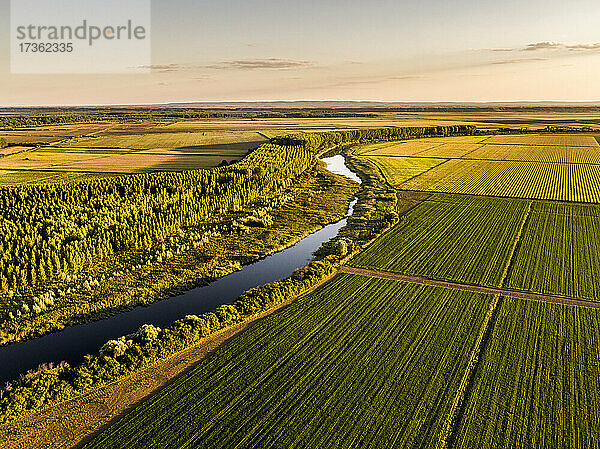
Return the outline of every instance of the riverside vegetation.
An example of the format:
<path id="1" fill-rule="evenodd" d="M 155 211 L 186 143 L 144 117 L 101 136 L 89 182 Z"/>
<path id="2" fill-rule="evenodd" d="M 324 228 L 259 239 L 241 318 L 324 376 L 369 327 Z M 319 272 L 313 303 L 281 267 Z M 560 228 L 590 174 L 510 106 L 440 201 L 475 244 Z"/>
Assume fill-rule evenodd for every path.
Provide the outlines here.
<path id="1" fill-rule="evenodd" d="M 73 366 L 63 364 L 32 372 L 10 383 L 0 394 L 0 419 L 18 427 L 19 417 L 80 395 L 93 395 L 96 387 L 117 381 L 230 326 L 299 296 L 289 307 L 262 320 L 202 360 L 199 364 L 88 441 L 86 447 L 260 447 L 278 444 L 303 447 L 542 447 L 587 448 L 597 444 L 596 387 L 598 375 L 597 344 L 598 310 L 510 298 L 340 273 L 308 295 L 302 294 L 332 277 L 338 264 L 351 257 L 349 264 L 474 284 L 596 298 L 597 284 L 592 277 L 598 259 L 595 235 L 598 219 L 597 205 L 544 202 L 533 199 L 489 198 L 464 195 L 398 191 L 386 183 L 377 165 L 355 149 L 366 143 L 360 133 L 352 131 L 306 137 L 302 134 L 277 139 L 288 148 L 301 147 L 316 156 L 331 148 L 344 152 L 363 180 L 354 214 L 335 239 L 318 250 L 318 259 L 284 280 L 246 292 L 236 301 L 201 316 L 188 316 L 161 329 L 145 324 L 135 333 L 107 342 L 98 353 Z M 206 218 L 227 227 L 231 246 L 257 232 L 268 234 L 277 221 L 275 214 L 296 200 L 281 199 L 269 206 L 251 203 Z M 387 146 L 386 137 L 411 134 L 426 146 L 436 131 L 370 131 L 367 135 L 381 137 L 377 151 L 398 151 L 397 143 Z M 322 193 L 306 194 L 306 214 Z M 581 142 L 579 135 L 561 136 L 561 145 Z M 296 178 L 313 181 L 314 165 Z M 470 152 L 449 146 L 422 151 Z M 513 138 L 531 145 L 540 135 Z M 393 226 L 392 230 L 361 251 L 380 232 Z"/>
<path id="2" fill-rule="evenodd" d="M 302 174 L 313 169 L 318 154 L 326 149 L 347 142 L 472 133 L 472 126 L 429 128 L 391 128 L 304 134 L 273 139 L 273 143 L 263 145 L 239 162 L 225 167 L 176 173 L 152 173 L 87 180 L 63 184 L 33 185 L 0 188 L 0 342 L 15 341 L 88 319 L 104 312 L 166 296 L 178 282 L 171 280 L 168 290 L 159 285 L 159 293 L 152 291 L 152 270 L 175 256 L 201 247 L 221 234 L 224 227 L 215 225 L 229 212 L 234 212 L 255 202 L 267 202 L 267 209 L 290 198 L 289 190 Z M 270 226 L 270 219 L 264 205 L 258 204 L 256 209 L 242 217 L 233 216 L 232 223 L 225 226 L 228 231 L 247 232 L 249 228 Z M 116 299 L 112 296 L 115 280 L 143 276 L 146 290 L 126 299 Z M 230 272 L 237 266 L 235 261 L 215 261 L 194 277 L 214 278 Z M 189 287 L 189 278 L 181 282 L 183 287 Z M 313 223 L 304 232 L 315 228 Z"/>
<path id="3" fill-rule="evenodd" d="M 139 332 L 107 344 L 98 356 L 90 357 L 81 365 L 74 367 L 64 364 L 33 372 L 10 384 L 0 393 L 0 412 L 3 420 L 10 420 L 29 412 L 83 393 L 102 384 L 119 378 L 180 349 L 215 331 L 300 293 L 329 275 L 337 262 L 349 252 L 347 247 L 328 249 L 321 256 L 324 260 L 310 265 L 286 280 L 249 292 L 233 305 L 223 306 L 214 313 L 197 319 L 190 318 L 174 324 L 174 329 L 179 329 L 182 322 L 193 322 L 198 328 L 190 334 L 187 330 L 182 334 L 169 328 L 162 330 L 151 327 L 143 327 Z M 354 142 L 377 135 L 381 138 L 394 138 L 398 135 L 415 136 L 470 132 L 469 128 L 452 127 L 428 129 L 423 128 L 395 131 L 383 130 L 380 135 L 371 130 L 366 131 L 363 137 L 360 131 L 324 133 L 317 138 L 311 135 L 299 135 L 289 139 L 295 142 L 294 146 L 265 145 L 238 164 L 214 170 L 207 178 L 241 175 L 238 184 L 248 188 L 242 194 L 228 190 L 229 184 L 221 185 L 215 180 L 213 192 L 228 194 L 224 199 L 235 198 L 239 203 L 232 200 L 227 204 L 234 209 L 238 208 L 242 197 L 253 197 L 258 200 L 259 194 L 241 181 L 256 176 L 256 168 L 250 169 L 252 163 L 276 160 L 285 167 L 275 168 L 273 162 L 270 173 L 276 173 L 284 178 L 278 178 L 275 174 L 271 180 L 272 186 L 288 188 L 293 183 L 288 176 L 293 167 L 304 168 L 297 176 L 313 170 L 316 155 L 324 149 L 347 142 Z M 398 216 L 394 213 L 395 197 L 389 191 L 385 207 L 372 207 L 376 195 L 383 195 L 372 189 L 363 195 L 359 220 L 348 225 L 353 239 L 351 248 L 358 247 L 395 222 Z M 254 212 L 230 223 L 231 228 L 243 235 L 258 222 L 261 227 L 269 224 L 268 213 L 263 210 Z M 203 203 L 213 206 L 214 213 L 221 217 L 225 211 L 223 202 L 219 203 L 214 196 Z M 285 166 L 292 154 L 301 159 Z M 156 257 L 170 256 L 163 246 L 162 252 Z M 157 347 L 140 349 L 151 341 Z M 265 178 L 256 183 L 265 189 Z M 163 333 L 167 350 L 162 350 Z M 171 198 L 163 190 L 161 198 Z M 275 155 L 276 151 L 288 153 L 284 155 Z M 174 179 L 185 179 L 185 174 Z M 158 174 L 159 179 L 166 174 Z M 114 182 L 122 182 L 118 177 Z M 351 192 L 349 187 L 345 197 Z M 179 197 L 188 198 L 180 193 Z M 156 191 L 144 190 L 151 193 Z"/>

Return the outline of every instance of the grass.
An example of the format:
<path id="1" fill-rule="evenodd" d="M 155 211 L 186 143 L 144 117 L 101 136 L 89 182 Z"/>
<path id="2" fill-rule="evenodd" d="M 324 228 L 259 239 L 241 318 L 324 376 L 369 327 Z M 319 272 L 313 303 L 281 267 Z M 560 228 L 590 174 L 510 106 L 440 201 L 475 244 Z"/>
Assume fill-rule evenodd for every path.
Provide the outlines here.
<path id="1" fill-rule="evenodd" d="M 553 203 L 534 203 L 527 225 L 522 237 L 521 249 L 517 253 L 508 282 L 508 287 L 543 293 L 550 293 L 585 299 L 600 300 L 600 282 L 595 274 L 600 267 L 600 205 L 577 205 Z"/>
<path id="2" fill-rule="evenodd" d="M 445 159 L 425 158 L 395 157 L 391 158 L 383 156 L 369 156 L 365 159 L 374 163 L 381 171 L 388 182 L 393 185 L 398 185 L 424 172 L 445 162 Z"/>
<path id="3" fill-rule="evenodd" d="M 329 284 L 277 314 L 268 317 L 216 352 L 102 433 L 85 447 L 162 447 L 303 447 L 432 447 L 437 441 L 491 299 L 483 295 L 341 274 Z"/>
<path id="4" fill-rule="evenodd" d="M 529 205 L 528 201 L 436 195 L 403 216 L 401 222 L 348 263 L 352 266 L 384 270 L 410 275 L 418 275 L 436 279 L 479 284 L 499 287 L 510 262 L 510 256 L 520 229 L 528 213 Z"/>
<path id="5" fill-rule="evenodd" d="M 600 446 L 600 410 L 597 405 L 600 400 L 600 357 L 597 349 L 600 345 L 600 317 L 598 310 L 505 298 L 499 312 L 494 331 L 481 361 L 465 405 L 465 412 L 457 428 L 457 437 L 453 448 L 514 448 L 518 447 L 541 448 L 588 448 Z"/>

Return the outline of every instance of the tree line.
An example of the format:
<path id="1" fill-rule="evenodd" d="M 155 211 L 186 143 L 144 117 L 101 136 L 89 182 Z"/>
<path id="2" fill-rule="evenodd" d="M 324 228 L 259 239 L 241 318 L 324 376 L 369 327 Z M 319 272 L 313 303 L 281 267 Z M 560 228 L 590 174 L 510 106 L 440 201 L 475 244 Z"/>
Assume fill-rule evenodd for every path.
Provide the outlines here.
<path id="1" fill-rule="evenodd" d="M 443 137 L 465 135 L 473 135 L 476 131 L 476 127 L 471 125 L 455 125 L 451 126 L 421 127 L 393 127 L 330 131 L 317 133 L 301 133 L 288 135 L 272 139 L 272 143 L 279 145 L 291 145 L 295 146 L 299 145 L 312 151 L 316 151 L 320 149 L 326 149 L 348 143 L 360 143 L 384 141 L 412 139 L 434 137 Z"/>

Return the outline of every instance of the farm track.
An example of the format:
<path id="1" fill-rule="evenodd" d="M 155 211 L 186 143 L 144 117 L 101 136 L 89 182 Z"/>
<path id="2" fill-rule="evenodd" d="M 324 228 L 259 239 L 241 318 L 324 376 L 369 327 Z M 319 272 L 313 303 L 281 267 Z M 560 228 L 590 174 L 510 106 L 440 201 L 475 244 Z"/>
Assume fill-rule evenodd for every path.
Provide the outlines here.
<path id="1" fill-rule="evenodd" d="M 468 291 L 531 300 L 560 304 L 577 306 L 600 309 L 600 302 L 590 301 L 557 295 L 543 294 L 524 291 L 501 287 L 489 287 L 472 284 L 438 280 L 420 276 L 407 275 L 385 271 L 342 266 L 339 271 L 343 273 L 359 275 L 384 279 L 403 281 L 413 283 Z"/>

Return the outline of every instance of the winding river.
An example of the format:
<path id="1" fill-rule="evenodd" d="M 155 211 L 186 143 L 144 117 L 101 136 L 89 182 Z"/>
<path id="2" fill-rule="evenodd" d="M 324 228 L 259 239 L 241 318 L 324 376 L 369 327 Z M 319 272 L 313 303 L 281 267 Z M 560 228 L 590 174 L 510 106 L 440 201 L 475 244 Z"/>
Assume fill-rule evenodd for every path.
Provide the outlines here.
<path id="1" fill-rule="evenodd" d="M 85 354 L 94 354 L 107 341 L 133 332 L 143 324 L 148 323 L 163 327 L 188 314 L 200 314 L 208 312 L 223 304 L 231 303 L 244 291 L 288 277 L 293 271 L 308 264 L 312 260 L 313 254 L 323 243 L 333 238 L 346 223 L 345 218 L 337 222 L 326 226 L 290 247 L 244 267 L 240 270 L 217 280 L 206 286 L 193 289 L 183 294 L 143 307 L 141 306 L 105 319 L 68 327 L 60 331 L 38 338 L 0 347 L 0 382 L 11 380 L 19 375 L 44 363 L 65 360 L 71 363 L 76 363 L 82 359 Z M 360 183 L 359 177 L 347 168 L 343 157 L 339 155 L 323 159 L 330 171 L 350 178 Z M 350 203 L 346 217 L 352 214 L 356 199 Z"/>

